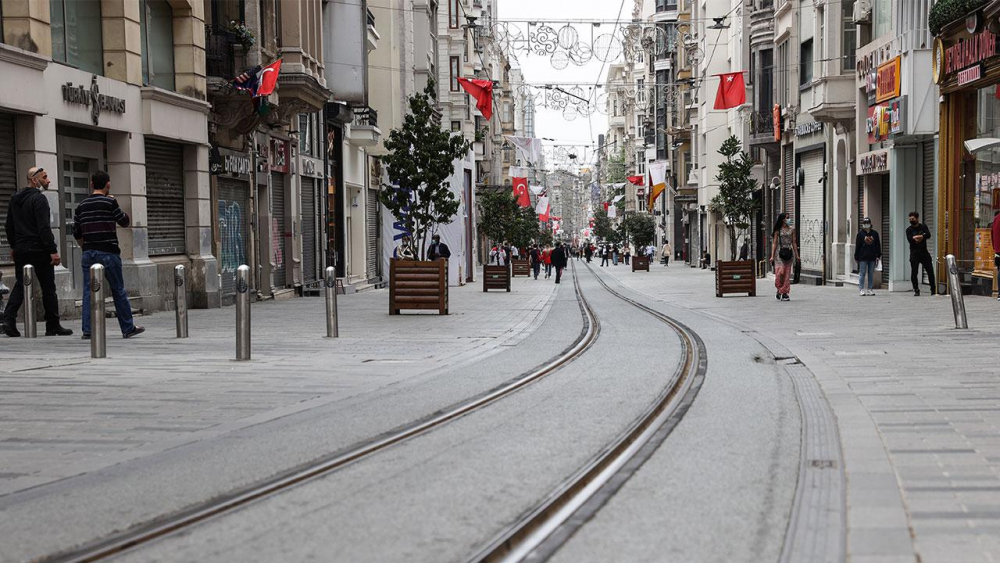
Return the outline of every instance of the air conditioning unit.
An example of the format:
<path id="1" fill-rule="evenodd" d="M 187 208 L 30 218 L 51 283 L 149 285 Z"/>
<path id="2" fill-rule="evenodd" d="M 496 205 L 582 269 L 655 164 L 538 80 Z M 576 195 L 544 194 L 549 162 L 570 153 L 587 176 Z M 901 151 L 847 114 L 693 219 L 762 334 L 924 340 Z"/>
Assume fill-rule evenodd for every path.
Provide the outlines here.
<path id="1" fill-rule="evenodd" d="M 871 0 L 858 0 L 854 5 L 853 12 L 853 19 L 854 23 L 871 22 L 872 4 Z"/>

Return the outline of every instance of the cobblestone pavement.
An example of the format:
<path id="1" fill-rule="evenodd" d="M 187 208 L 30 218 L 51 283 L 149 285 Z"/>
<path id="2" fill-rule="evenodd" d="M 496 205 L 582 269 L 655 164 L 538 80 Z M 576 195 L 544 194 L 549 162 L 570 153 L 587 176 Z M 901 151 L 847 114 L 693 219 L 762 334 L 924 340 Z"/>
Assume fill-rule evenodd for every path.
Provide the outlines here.
<path id="1" fill-rule="evenodd" d="M 517 280 L 514 293 L 493 293 L 483 300 L 480 283 L 450 289 L 450 316 L 414 313 L 389 318 L 386 291 L 340 296 L 340 339 L 325 339 L 324 301 L 319 296 L 253 304 L 253 361 L 235 363 L 234 308 L 190 311 L 190 339 L 174 339 L 174 317 L 170 311 L 136 319 L 148 329 L 140 338 L 124 340 L 110 326 L 106 360 L 91 360 L 88 342 L 73 337 L 28 339 L 0 337 L 0 496 L 138 458 L 391 385 L 445 367 L 453 368 L 510 347 L 531 335 L 543 321 L 556 285 Z"/>
<path id="2" fill-rule="evenodd" d="M 847 548 L 850 562 L 975 562 L 1000 560 L 1000 306 L 995 300 L 979 297 L 966 298 L 970 330 L 955 330 L 950 298 L 879 292 L 873 297 L 859 297 L 855 288 L 793 286 L 788 304 L 772 299 L 773 281 L 758 280 L 758 298 L 714 296 L 714 273 L 680 265 L 654 266 L 651 272 L 631 272 L 622 267 L 601 269 L 648 298 L 730 322 L 774 348 L 789 351 L 810 370 L 820 384 L 838 422 L 847 483 Z"/>

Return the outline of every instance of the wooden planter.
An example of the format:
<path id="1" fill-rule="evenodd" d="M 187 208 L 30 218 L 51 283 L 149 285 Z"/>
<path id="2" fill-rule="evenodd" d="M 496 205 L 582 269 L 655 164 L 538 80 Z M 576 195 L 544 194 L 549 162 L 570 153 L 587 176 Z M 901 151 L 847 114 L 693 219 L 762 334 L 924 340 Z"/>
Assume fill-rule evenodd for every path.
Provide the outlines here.
<path id="1" fill-rule="evenodd" d="M 721 297 L 726 294 L 739 293 L 746 293 L 752 297 L 756 296 L 756 278 L 753 261 L 748 259 L 743 261 L 716 261 L 716 296 Z"/>
<path id="2" fill-rule="evenodd" d="M 631 259 L 631 271 L 635 272 L 639 270 L 650 271 L 650 259 L 646 256 L 633 256 Z"/>
<path id="3" fill-rule="evenodd" d="M 501 289 L 510 292 L 511 278 L 511 268 L 506 265 L 485 265 L 483 275 L 483 292 L 493 289 Z"/>
<path id="4" fill-rule="evenodd" d="M 514 277 L 521 275 L 527 277 L 531 275 L 530 261 L 526 259 L 523 260 L 519 259 L 513 259 L 511 262 L 512 269 L 511 276 Z"/>
<path id="5" fill-rule="evenodd" d="M 390 315 L 397 315 L 404 309 L 427 310 L 438 310 L 439 314 L 448 315 L 448 260 L 424 261 L 401 260 L 391 259 L 390 264 L 389 289 L 389 303 Z"/>

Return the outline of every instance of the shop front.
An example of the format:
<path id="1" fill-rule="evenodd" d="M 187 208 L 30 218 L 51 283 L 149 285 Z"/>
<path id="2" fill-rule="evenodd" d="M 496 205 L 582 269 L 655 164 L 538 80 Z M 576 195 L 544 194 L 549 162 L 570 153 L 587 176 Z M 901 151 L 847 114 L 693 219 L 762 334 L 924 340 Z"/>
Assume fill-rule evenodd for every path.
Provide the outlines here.
<path id="1" fill-rule="evenodd" d="M 997 287 L 990 228 L 995 213 L 1000 211 L 1000 81 L 1000 38 L 989 29 L 996 25 L 996 12 L 1000 12 L 1000 2 L 992 2 L 984 12 L 973 13 L 963 22 L 946 27 L 933 44 L 933 75 L 941 90 L 941 134 L 939 168 L 940 193 L 938 210 L 941 218 L 937 229 L 939 258 L 953 253 L 957 261 L 963 293 L 996 296 Z"/>
<path id="2" fill-rule="evenodd" d="M 216 182 L 217 240 L 216 244 L 220 276 L 220 291 L 222 303 L 228 305 L 233 303 L 236 295 L 236 272 L 240 265 L 251 265 L 252 254 L 250 250 L 250 227 L 252 217 L 251 198 L 252 177 L 254 169 L 252 156 L 248 153 L 236 151 L 219 146 L 213 153 L 214 160 L 212 170 Z"/>

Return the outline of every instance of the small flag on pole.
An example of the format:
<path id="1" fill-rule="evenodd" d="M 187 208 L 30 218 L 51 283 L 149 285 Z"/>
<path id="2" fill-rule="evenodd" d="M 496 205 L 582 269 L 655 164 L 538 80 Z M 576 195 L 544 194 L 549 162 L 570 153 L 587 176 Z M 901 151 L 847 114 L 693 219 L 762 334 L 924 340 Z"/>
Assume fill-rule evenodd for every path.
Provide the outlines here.
<path id="1" fill-rule="evenodd" d="M 720 82 L 714 107 L 717 110 L 724 110 L 740 106 L 746 102 L 746 90 L 742 71 L 733 73 L 720 74 Z"/>

